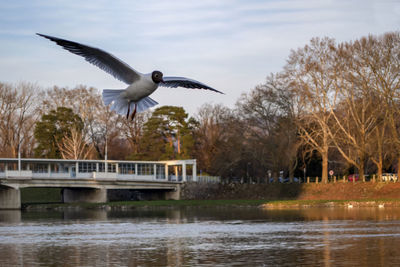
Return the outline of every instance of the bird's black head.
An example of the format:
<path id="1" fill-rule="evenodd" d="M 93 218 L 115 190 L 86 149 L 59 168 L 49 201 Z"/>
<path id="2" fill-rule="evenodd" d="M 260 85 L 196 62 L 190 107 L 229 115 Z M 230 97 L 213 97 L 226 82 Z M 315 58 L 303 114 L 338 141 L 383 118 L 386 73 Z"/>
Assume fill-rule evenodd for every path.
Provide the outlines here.
<path id="1" fill-rule="evenodd" d="M 157 84 L 161 82 L 165 82 L 163 80 L 163 73 L 159 71 L 153 71 L 152 74 L 152 78 L 153 82 Z"/>

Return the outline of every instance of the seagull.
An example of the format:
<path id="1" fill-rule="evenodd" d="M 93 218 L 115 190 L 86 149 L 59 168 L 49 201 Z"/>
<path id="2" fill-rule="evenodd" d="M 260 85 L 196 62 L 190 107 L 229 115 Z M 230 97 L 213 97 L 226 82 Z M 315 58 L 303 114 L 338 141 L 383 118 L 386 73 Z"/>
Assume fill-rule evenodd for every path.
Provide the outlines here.
<path id="1" fill-rule="evenodd" d="M 124 62 L 113 55 L 101 49 L 44 34 L 35 33 L 54 42 L 68 51 L 77 55 L 84 57 L 85 60 L 110 74 L 115 78 L 127 84 L 128 88 L 119 90 L 115 89 L 104 89 L 102 93 L 103 101 L 105 105 L 112 104 L 110 109 L 122 115 L 126 114 L 126 118 L 133 120 L 136 113 L 142 112 L 158 104 L 159 103 L 149 97 L 159 86 L 174 88 L 181 87 L 192 89 L 204 89 L 223 94 L 223 93 L 207 85 L 195 80 L 183 77 L 163 77 L 163 72 L 156 70 L 150 73 L 144 74 L 137 71 Z M 129 112 L 133 109 L 132 113 Z"/>

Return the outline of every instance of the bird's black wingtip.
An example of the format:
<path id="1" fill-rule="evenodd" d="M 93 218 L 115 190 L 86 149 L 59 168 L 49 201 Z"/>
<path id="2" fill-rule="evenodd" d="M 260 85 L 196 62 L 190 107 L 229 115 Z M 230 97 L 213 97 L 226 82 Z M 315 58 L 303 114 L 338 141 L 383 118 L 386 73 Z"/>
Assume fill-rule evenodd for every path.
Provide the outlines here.
<path id="1" fill-rule="evenodd" d="M 217 92 L 215 93 L 219 93 L 224 95 L 226 94 L 222 92 L 213 88 L 212 87 L 212 91 Z"/>
<path id="2" fill-rule="evenodd" d="M 44 38 L 51 40 L 55 41 L 53 40 L 57 39 L 59 39 L 48 35 L 47 35 L 39 33 L 36 33 L 36 35 L 37 35 Z"/>
<path id="3" fill-rule="evenodd" d="M 35 34 L 37 35 L 44 38 L 49 39 L 51 40 L 50 36 L 44 34 L 38 33 Z"/>

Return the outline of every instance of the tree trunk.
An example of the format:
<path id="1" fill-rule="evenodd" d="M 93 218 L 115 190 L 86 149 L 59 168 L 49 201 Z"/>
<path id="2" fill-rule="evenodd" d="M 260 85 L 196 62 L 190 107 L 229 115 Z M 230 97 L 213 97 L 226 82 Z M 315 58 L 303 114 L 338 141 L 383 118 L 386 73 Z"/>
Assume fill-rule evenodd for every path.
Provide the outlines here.
<path id="1" fill-rule="evenodd" d="M 273 171 L 272 178 L 273 176 L 273 181 L 274 183 L 278 182 L 278 172 L 277 171 Z"/>
<path id="2" fill-rule="evenodd" d="M 290 183 L 293 183 L 294 173 L 294 168 L 295 170 L 294 165 L 294 164 L 293 160 L 290 160 L 289 169 L 289 175 Z"/>
<path id="3" fill-rule="evenodd" d="M 382 162 L 379 162 L 378 166 L 377 164 L 377 171 L 378 181 L 382 181 L 382 170 L 383 172 Z"/>
<path id="4" fill-rule="evenodd" d="M 179 156 L 181 153 L 181 140 L 179 131 L 178 129 L 177 136 L 177 150 Z"/>
<path id="5" fill-rule="evenodd" d="M 322 181 L 323 183 L 327 183 L 328 181 L 328 154 L 329 153 L 326 152 L 322 153 Z"/>
<path id="6" fill-rule="evenodd" d="M 397 180 L 395 181 L 399 181 L 400 173 L 400 155 L 398 158 L 397 174 Z"/>
<path id="7" fill-rule="evenodd" d="M 364 161 L 360 162 L 360 165 L 358 170 L 359 172 L 359 177 L 360 181 L 362 179 L 363 182 L 365 182 L 364 169 Z"/>

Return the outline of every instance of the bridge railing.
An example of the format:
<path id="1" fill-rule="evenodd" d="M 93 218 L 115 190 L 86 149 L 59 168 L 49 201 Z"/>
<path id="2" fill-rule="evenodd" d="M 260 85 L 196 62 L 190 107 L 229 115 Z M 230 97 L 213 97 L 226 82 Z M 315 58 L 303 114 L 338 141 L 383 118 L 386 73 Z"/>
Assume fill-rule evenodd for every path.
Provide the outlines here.
<path id="1" fill-rule="evenodd" d="M 193 176 L 189 175 L 187 177 L 187 181 L 190 182 L 207 183 L 220 183 L 221 181 L 221 177 L 217 176 L 203 176 L 201 175 L 197 176 L 197 181 L 193 181 Z"/>
<path id="2" fill-rule="evenodd" d="M 42 179 L 46 178 L 65 179 L 71 178 L 72 179 L 87 179 L 110 180 L 143 180 L 147 181 L 152 180 L 162 181 L 174 181 L 181 182 L 184 180 L 182 175 L 169 175 L 167 180 L 165 178 L 165 174 L 155 175 L 144 175 L 128 174 L 124 174 L 113 172 L 81 172 L 77 173 L 73 172 L 37 172 L 30 170 L 23 170 L 19 171 L 15 170 L 4 170 L 0 172 L 0 178 L 33 178 Z M 210 183 L 220 183 L 221 178 L 217 176 L 197 176 L 197 180 L 195 182 L 192 175 L 187 175 L 185 180 L 189 182 Z"/>
<path id="3" fill-rule="evenodd" d="M 46 179 L 52 179 L 50 178 L 59 179 L 97 179 L 102 180 L 106 179 L 123 180 L 146 180 L 144 181 L 153 180 L 161 181 L 166 180 L 164 175 L 146 175 L 126 174 L 122 174 L 114 172 L 81 172 L 77 173 L 73 172 L 35 172 L 31 170 L 23 170 L 19 171 L 13 170 L 7 170 L 3 171 L 0 171 L 0 178 L 19 178 Z M 176 177 L 168 180 L 171 181 L 177 181 Z M 182 181 L 182 176 L 178 177 L 178 181 Z"/>
<path id="4" fill-rule="evenodd" d="M 7 170 L 3 172 L 0 172 L 0 177 L 16 177 L 27 178 L 32 177 L 32 171 L 22 170 L 24 171 L 11 171 Z"/>

